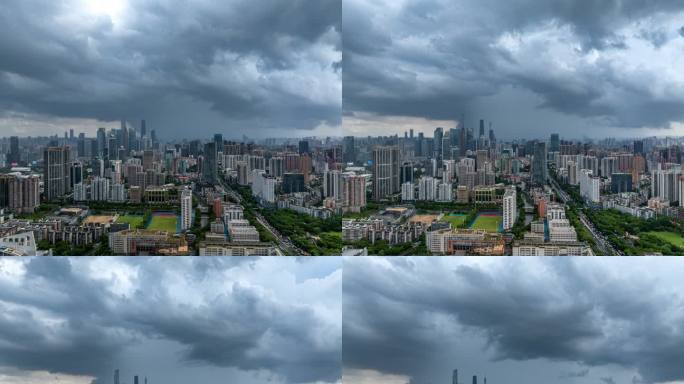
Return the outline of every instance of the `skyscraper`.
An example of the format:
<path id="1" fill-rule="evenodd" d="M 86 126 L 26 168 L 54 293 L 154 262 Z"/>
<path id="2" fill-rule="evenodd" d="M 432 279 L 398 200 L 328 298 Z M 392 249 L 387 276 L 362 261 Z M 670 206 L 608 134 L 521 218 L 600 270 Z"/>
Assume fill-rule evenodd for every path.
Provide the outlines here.
<path id="1" fill-rule="evenodd" d="M 442 142 L 444 133 L 442 127 L 437 127 L 434 131 L 433 137 L 434 145 L 434 156 L 438 161 L 442 159 Z"/>
<path id="2" fill-rule="evenodd" d="M 323 181 L 324 195 L 326 197 L 332 197 L 336 200 L 340 200 L 342 198 L 341 194 L 342 188 L 342 176 L 341 171 L 337 170 L 330 170 L 325 172 L 324 173 L 324 183 Z"/>
<path id="3" fill-rule="evenodd" d="M 140 134 L 141 138 L 145 138 L 147 133 L 146 124 L 146 122 L 143 118 L 141 121 L 140 132 Z"/>
<path id="4" fill-rule="evenodd" d="M 459 155 L 460 157 L 464 157 L 466 153 L 467 147 L 467 138 L 466 129 L 462 122 L 461 125 L 459 139 Z"/>
<path id="5" fill-rule="evenodd" d="M 504 230 L 508 230 L 512 229 L 517 219 L 517 194 L 514 186 L 506 189 L 503 199 L 503 226 Z"/>
<path id="6" fill-rule="evenodd" d="M 0 208 L 8 208 L 11 212 L 20 213 L 33 213 L 40 202 L 40 177 L 36 176 L 25 176 L 17 174 L 0 174 Z"/>
<path id="7" fill-rule="evenodd" d="M 454 369 L 452 375 L 452 384 L 458 384 L 458 370 L 456 369 Z"/>
<path id="8" fill-rule="evenodd" d="M 218 152 L 223 150 L 223 138 L 222 134 L 218 133 L 216 134 L 214 134 L 214 142 L 216 146 L 216 152 Z"/>
<path id="9" fill-rule="evenodd" d="M 343 161 L 346 163 L 350 163 L 354 162 L 356 157 L 354 136 L 345 136 L 343 139 Z"/>
<path id="10" fill-rule="evenodd" d="M 550 152 L 560 152 L 560 143 L 559 134 L 555 133 L 552 133 L 550 137 Z"/>
<path id="11" fill-rule="evenodd" d="M 396 146 L 379 146 L 374 148 L 372 153 L 373 187 L 373 199 L 377 201 L 384 199 L 393 194 L 398 193 L 400 189 L 399 170 L 399 148 Z"/>
<path id="12" fill-rule="evenodd" d="M 187 188 L 182 191 L 181 198 L 181 230 L 187 230 L 191 228 L 192 224 L 192 191 Z"/>
<path id="13" fill-rule="evenodd" d="M 10 150 L 7 156 L 7 162 L 11 164 L 14 163 L 20 163 L 19 140 L 17 136 L 13 136 L 11 137 L 10 138 Z"/>
<path id="14" fill-rule="evenodd" d="M 298 144 L 299 150 L 299 154 L 301 154 L 310 153 L 309 146 L 309 142 L 306 140 L 300 140 Z"/>
<path id="15" fill-rule="evenodd" d="M 86 153 L 86 146 L 85 133 L 82 132 L 78 135 L 77 152 L 78 157 L 85 157 Z"/>
<path id="16" fill-rule="evenodd" d="M 472 384 L 477 384 L 477 377 L 475 374 L 472 379 Z"/>
<path id="17" fill-rule="evenodd" d="M 218 179 L 217 162 L 217 151 L 215 142 L 209 142 L 204 145 L 204 160 L 202 170 L 203 181 L 208 184 L 212 184 L 216 183 Z"/>
<path id="18" fill-rule="evenodd" d="M 546 146 L 546 142 L 536 142 L 534 145 L 534 149 L 532 167 L 532 173 L 531 178 L 532 184 L 537 185 L 544 185 L 546 181 L 547 177 L 547 169 Z"/>
<path id="19" fill-rule="evenodd" d="M 400 170 L 400 184 L 402 184 L 408 182 L 413 182 L 414 179 L 413 174 L 413 167 L 414 169 L 413 163 L 409 162 L 405 162 L 401 165 Z"/>
<path id="20" fill-rule="evenodd" d="M 644 152 L 644 144 L 643 140 L 635 140 L 633 144 L 633 153 L 636 154 L 643 154 Z"/>
<path id="21" fill-rule="evenodd" d="M 136 375 L 134 377 L 134 383 L 132 384 L 139 384 L 139 377 L 140 376 Z M 476 384 L 475 382 L 474 384 Z"/>
<path id="22" fill-rule="evenodd" d="M 364 176 L 352 174 L 345 174 L 343 177 L 343 203 L 345 208 L 353 212 L 360 212 L 361 209 L 366 206 L 366 180 Z"/>
<path id="23" fill-rule="evenodd" d="M 106 133 L 105 128 L 98 128 L 97 133 L 97 156 L 101 158 L 104 158 L 105 150 L 107 145 L 106 138 Z"/>
<path id="24" fill-rule="evenodd" d="M 305 192 L 305 184 L 304 175 L 301 173 L 284 173 L 283 178 L 282 187 L 284 193 L 288 193 Z"/>
<path id="25" fill-rule="evenodd" d="M 125 120 L 121 120 L 120 137 L 120 146 L 124 148 L 124 152 L 127 156 L 128 153 L 129 147 L 129 133 L 126 124 Z"/>
<path id="26" fill-rule="evenodd" d="M 70 184 L 70 149 L 67 145 L 66 147 L 49 147 L 44 150 L 44 195 L 47 202 L 63 196 L 71 191 Z"/>
<path id="27" fill-rule="evenodd" d="M 114 384 L 120 384 L 120 376 L 119 369 L 115 369 L 114 374 Z"/>

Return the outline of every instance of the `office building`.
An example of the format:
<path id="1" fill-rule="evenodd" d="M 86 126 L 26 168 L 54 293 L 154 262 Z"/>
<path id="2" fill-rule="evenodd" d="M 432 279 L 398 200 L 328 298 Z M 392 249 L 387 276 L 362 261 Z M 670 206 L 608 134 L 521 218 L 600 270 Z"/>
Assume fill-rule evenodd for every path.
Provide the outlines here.
<path id="1" fill-rule="evenodd" d="M 19 138 L 16 136 L 10 136 L 10 146 L 9 151 L 6 157 L 7 163 L 11 164 L 19 164 L 20 162 Z"/>
<path id="2" fill-rule="evenodd" d="M 283 175 L 283 179 L 282 186 L 283 192 L 287 194 L 301 192 L 306 192 L 304 177 L 303 173 L 292 173 L 288 172 Z"/>
<path id="3" fill-rule="evenodd" d="M 531 181 L 533 185 L 543 185 L 546 183 L 547 175 L 547 162 L 546 143 L 542 142 L 536 142 L 534 145 L 534 149 L 531 173 Z"/>
<path id="4" fill-rule="evenodd" d="M 310 153 L 309 146 L 309 142 L 306 140 L 300 140 L 298 144 L 299 153 L 300 155 L 304 154 L 308 154 Z"/>
<path id="5" fill-rule="evenodd" d="M 399 148 L 396 146 L 378 146 L 373 149 L 372 156 L 373 188 L 373 199 L 379 201 L 387 198 L 394 194 L 398 193 L 400 188 L 399 171 Z"/>
<path id="6" fill-rule="evenodd" d="M 204 160 L 202 166 L 202 174 L 203 182 L 210 184 L 214 184 L 218 182 L 217 157 L 217 147 L 216 142 L 209 142 L 204 145 Z"/>
<path id="7" fill-rule="evenodd" d="M 44 175 L 43 179 L 44 185 L 44 196 L 46 201 L 51 201 L 63 197 L 71 192 L 70 157 L 70 148 L 68 147 L 49 147 L 44 150 Z"/>
<path id="8" fill-rule="evenodd" d="M 619 193 L 628 192 L 632 192 L 632 175 L 629 173 L 613 173 L 611 176 L 611 193 L 615 194 Z"/>
<path id="9" fill-rule="evenodd" d="M 553 133 L 550 137 L 550 149 L 549 147 L 550 152 L 560 152 L 560 143 L 559 134 L 557 133 Z"/>

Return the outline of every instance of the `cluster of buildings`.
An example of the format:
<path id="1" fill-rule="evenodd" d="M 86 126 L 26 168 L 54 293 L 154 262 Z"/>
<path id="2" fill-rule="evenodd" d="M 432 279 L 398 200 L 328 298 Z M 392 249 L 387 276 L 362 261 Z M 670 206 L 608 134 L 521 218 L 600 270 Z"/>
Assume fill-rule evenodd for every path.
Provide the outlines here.
<path id="1" fill-rule="evenodd" d="M 362 240 L 366 240 L 373 244 L 377 241 L 382 240 L 386 241 L 391 245 L 403 243 L 410 243 L 418 240 L 432 221 L 432 216 L 427 221 L 425 216 L 415 215 L 415 210 L 410 206 L 395 206 L 386 208 L 382 211 L 367 218 L 355 219 L 342 219 L 342 240 L 345 242 L 357 242 Z"/>
<path id="2" fill-rule="evenodd" d="M 514 241 L 512 245 L 512 255 L 517 256 L 584 256 L 593 255 L 593 251 L 587 243 L 578 241 L 577 231 L 566 215 L 566 208 L 564 204 L 554 201 L 553 193 L 545 186 L 531 189 L 530 195 L 537 209 L 538 217 L 530 223 L 530 231 L 523 234 L 523 239 Z"/>
<path id="3" fill-rule="evenodd" d="M 134 127 L 124 120 L 118 129 L 98 129 L 94 138 L 68 131 L 62 136 L 0 139 L 3 165 L 11 171 L 0 174 L 0 208 L 20 217 L 35 213 L 42 203 L 51 203 L 50 207 L 58 206 L 95 207 L 99 210 L 147 209 L 179 212 L 179 233 L 120 227 L 104 230 L 102 235 L 80 223 L 72 224 L 81 229 L 68 232 L 93 232 L 96 241 L 109 237 L 108 243 L 114 254 L 137 254 L 157 252 L 168 254 L 183 254 L 189 252 L 188 245 L 194 240 L 185 233 L 199 218 L 203 228 L 210 225 L 208 214 L 195 215 L 193 200 L 205 195 L 206 190 L 221 193 L 224 180 L 251 187 L 252 194 L 259 203 L 274 209 L 290 209 L 316 217 L 327 218 L 341 211 L 344 201 L 342 191 L 341 151 L 334 140 L 309 138 L 296 141 L 269 139 L 259 143 L 225 141 L 220 133 L 207 142 L 196 140 L 173 142 L 160 141 L 154 130 L 148 130 L 144 119 Z M 223 223 L 226 231 L 217 231 L 214 235 L 226 235 L 225 241 L 232 243 L 259 243 L 259 235 L 255 228 L 242 218 Z M 45 225 L 37 215 L 30 225 Z M 70 235 L 56 236 L 67 240 Z M 210 237 L 211 241 L 220 239 L 216 236 Z M 261 249 L 250 253 L 265 253 Z M 216 217 L 225 220 L 220 212 Z M 271 248 L 266 253 L 277 252 Z"/>

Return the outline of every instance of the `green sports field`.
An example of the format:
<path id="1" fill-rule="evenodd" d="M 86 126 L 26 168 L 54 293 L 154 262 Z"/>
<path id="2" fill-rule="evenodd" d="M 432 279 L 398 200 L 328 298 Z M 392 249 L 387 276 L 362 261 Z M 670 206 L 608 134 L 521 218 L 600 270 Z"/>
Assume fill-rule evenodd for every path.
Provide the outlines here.
<path id="1" fill-rule="evenodd" d="M 489 232 L 498 232 L 501 225 L 503 219 L 500 215 L 480 214 L 475 220 L 471 226 L 472 229 L 483 229 Z"/>
<path id="2" fill-rule="evenodd" d="M 176 215 L 161 215 L 153 214 L 147 229 L 152 230 L 156 230 L 167 231 L 171 233 L 176 233 L 177 231 L 178 219 Z"/>
<path id="3" fill-rule="evenodd" d="M 139 215 L 122 215 L 118 217 L 117 222 L 120 223 L 127 223 L 129 224 L 131 229 L 135 229 L 139 227 L 142 227 L 143 223 L 143 216 Z"/>
<path id="4" fill-rule="evenodd" d="M 441 220 L 442 221 L 448 222 L 451 224 L 452 228 L 457 228 L 462 226 L 467 216 L 466 214 L 459 214 L 451 213 L 453 214 L 444 215 Z"/>

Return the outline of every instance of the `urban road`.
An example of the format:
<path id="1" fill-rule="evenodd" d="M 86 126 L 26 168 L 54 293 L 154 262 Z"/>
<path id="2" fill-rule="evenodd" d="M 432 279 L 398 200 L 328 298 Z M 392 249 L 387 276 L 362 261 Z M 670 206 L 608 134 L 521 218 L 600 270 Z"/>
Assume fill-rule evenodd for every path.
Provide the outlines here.
<path id="1" fill-rule="evenodd" d="M 615 249 L 586 216 L 581 210 L 577 210 L 578 216 L 581 223 L 583 224 L 593 237 L 599 249 L 606 255 L 623 255 L 623 253 Z M 561 188 L 557 181 L 552 178 L 548 178 L 552 187 L 558 195 L 565 205 L 570 201 L 574 201 L 570 195 Z"/>
<path id="2" fill-rule="evenodd" d="M 284 236 L 265 219 L 257 210 L 253 210 L 256 220 L 277 239 L 279 248 L 287 253 L 297 255 L 309 255 L 309 254 L 295 245 L 288 237 Z M 222 185 L 228 195 L 229 195 L 242 206 L 242 198 L 239 193 L 230 188 L 227 184 L 222 181 Z"/>

